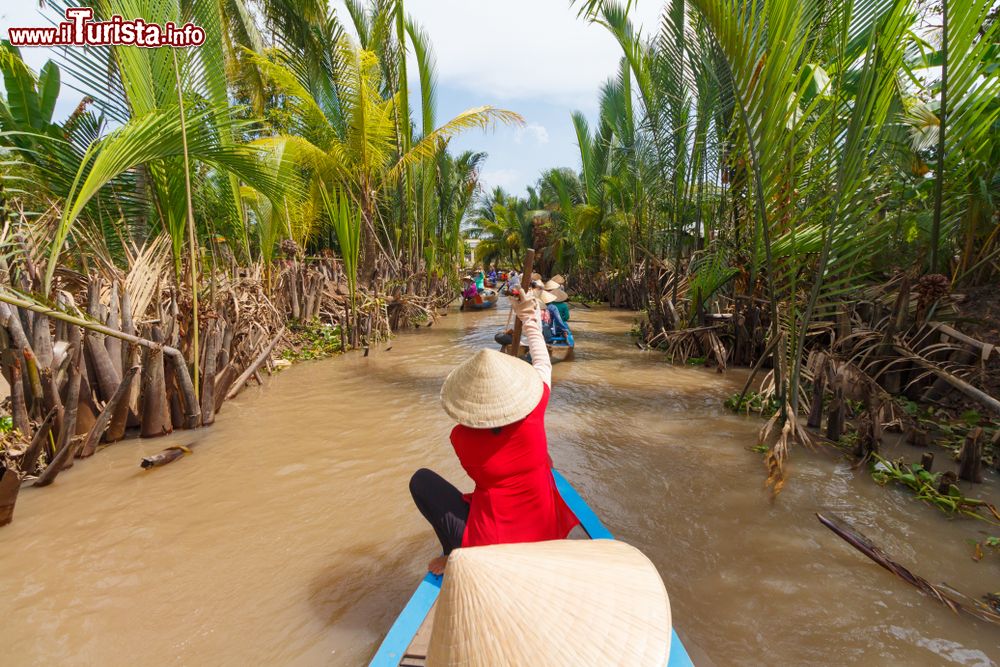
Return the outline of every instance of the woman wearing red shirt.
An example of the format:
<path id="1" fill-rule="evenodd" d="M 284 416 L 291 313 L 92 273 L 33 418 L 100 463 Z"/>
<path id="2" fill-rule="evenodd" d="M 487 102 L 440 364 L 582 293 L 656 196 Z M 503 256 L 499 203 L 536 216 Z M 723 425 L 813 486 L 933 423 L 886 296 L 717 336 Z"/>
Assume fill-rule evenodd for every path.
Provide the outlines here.
<path id="1" fill-rule="evenodd" d="M 450 553 L 455 548 L 517 542 L 533 542 L 565 538 L 578 521 L 565 504 L 554 485 L 544 426 L 544 413 L 550 396 L 551 364 L 542 334 L 538 302 L 533 294 L 526 298 L 516 293 L 511 296 L 512 307 L 521 321 L 533 365 L 494 350 L 482 350 L 450 373 L 441 390 L 443 408 L 458 424 L 451 432 L 451 443 L 462 465 L 477 486 L 471 494 L 464 494 L 431 470 L 419 469 L 410 480 L 410 491 L 419 510 L 432 525 L 445 553 L 428 564 L 431 572 L 442 574 Z"/>

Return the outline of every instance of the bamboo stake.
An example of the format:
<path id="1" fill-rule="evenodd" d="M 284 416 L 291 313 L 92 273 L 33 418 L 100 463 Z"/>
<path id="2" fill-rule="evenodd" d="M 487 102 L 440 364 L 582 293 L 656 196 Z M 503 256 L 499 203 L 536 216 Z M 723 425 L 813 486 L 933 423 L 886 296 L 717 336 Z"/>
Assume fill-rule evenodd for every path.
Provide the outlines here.
<path id="1" fill-rule="evenodd" d="M 178 352 L 177 354 L 168 354 L 167 358 L 173 369 L 185 408 L 185 427 L 189 429 L 197 428 L 201 421 L 202 416 L 194 385 L 193 384 L 183 355 Z M 170 348 L 164 346 L 163 350 L 166 354 Z"/>
<path id="2" fill-rule="evenodd" d="M 95 453 L 98 442 L 108 428 L 113 416 L 117 413 L 119 406 L 123 404 L 127 405 L 127 398 L 133 381 L 139 370 L 138 365 L 126 371 L 114 394 L 106 404 L 87 436 L 77 455 L 78 458 L 87 458 Z"/>
<path id="3" fill-rule="evenodd" d="M 283 336 L 285 332 L 285 327 L 282 327 L 275 337 L 271 341 L 268 345 L 258 356 L 254 361 L 237 379 L 232 388 L 226 396 L 226 400 L 231 400 L 237 396 L 251 376 L 255 374 L 259 368 L 269 356 L 278 342 Z"/>
<path id="4" fill-rule="evenodd" d="M 36 397 L 42 397 L 42 389 L 38 361 L 36 356 L 29 342 L 19 317 L 19 313 L 4 305 L 0 309 L 0 326 L 6 327 L 11 335 L 14 345 L 24 358 L 30 386 Z M 0 299 L 11 305 L 16 305 L 5 299 Z"/>
<path id="5" fill-rule="evenodd" d="M 216 364 L 222 340 L 221 321 L 215 321 L 208 327 L 204 368 L 204 374 L 205 380 L 202 388 L 201 405 L 202 424 L 207 425 L 213 424 L 215 412 L 214 408 L 215 398 Z"/>
<path id="6" fill-rule="evenodd" d="M 184 356 L 177 348 L 112 329 L 104 325 L 16 297 L 0 292 L 0 302 L 44 314 L 51 318 L 122 340 L 152 350 L 159 350 L 171 361 L 178 375 L 178 379 L 185 396 L 185 403 L 188 407 L 188 418 L 200 417 L 200 411 Z M 0 309 L 0 321 L 4 310 Z"/>
<path id="7" fill-rule="evenodd" d="M 13 518 L 13 514 L 21 482 L 20 477 L 15 470 L 0 468 L 0 526 L 9 524 Z"/>
<path id="8" fill-rule="evenodd" d="M 84 352 L 90 362 L 88 368 L 93 370 L 93 377 L 88 377 L 96 387 L 102 400 L 109 401 L 114 394 L 121 381 L 121 377 L 116 371 L 102 339 L 95 333 L 87 333 L 84 338 Z"/>
<path id="9" fill-rule="evenodd" d="M 83 347 L 82 336 L 78 327 L 69 330 L 72 348 L 66 404 L 62 428 L 59 435 L 56 453 L 39 478 L 35 481 L 34 486 L 43 487 L 51 484 L 67 462 L 72 463 L 72 455 L 75 448 L 73 442 L 76 429 L 76 421 L 80 400 L 80 390 L 82 376 L 80 366 L 83 362 Z"/>
<path id="10" fill-rule="evenodd" d="M 117 403 L 114 410 L 111 415 L 110 421 L 104 435 L 104 441 L 110 443 L 119 441 L 124 438 L 132 402 L 132 397 L 136 392 L 137 387 L 140 383 L 130 381 L 124 398 Z M 141 360 L 137 360 L 133 367 L 140 368 Z M 124 374 L 127 376 L 129 371 Z"/>
<path id="11" fill-rule="evenodd" d="M 121 341 L 117 338 L 107 337 L 104 341 L 111 362 L 117 375 L 121 377 L 126 369 L 131 366 L 123 366 L 123 357 Z M 119 286 L 117 281 L 114 281 L 112 285 L 108 319 L 106 323 L 111 329 L 121 329 L 121 305 L 119 295 Z"/>
<path id="12" fill-rule="evenodd" d="M 13 426 L 27 439 L 32 437 L 32 431 L 25 399 L 23 377 L 21 369 L 21 361 L 17 354 L 11 354 L 12 362 L 10 369 L 10 384 L 11 414 Z"/>
<path id="13" fill-rule="evenodd" d="M 959 453 L 959 479 L 975 483 L 983 483 L 983 478 L 982 470 L 983 466 L 982 459 L 983 445 L 982 440 L 983 428 L 977 427 L 968 433 Z"/>
<path id="14" fill-rule="evenodd" d="M 47 319 L 44 315 L 37 314 L 33 326 L 33 332 L 32 347 L 36 355 L 40 371 L 52 365 L 53 357 L 53 348 L 51 334 Z"/>
<path id="15" fill-rule="evenodd" d="M 54 429 L 58 432 L 61 427 L 62 421 L 63 406 L 59 392 L 59 382 L 57 378 L 62 373 L 61 369 L 43 369 L 41 377 L 43 386 L 43 406 L 46 411 L 56 410 Z M 64 359 L 63 365 L 68 364 L 69 359 L 68 355 Z"/>
<path id="16" fill-rule="evenodd" d="M 214 399 L 214 412 L 217 413 L 221 410 L 222 405 L 228 394 L 237 375 L 237 371 L 233 363 L 229 363 L 225 367 L 217 376 L 215 380 Z"/>
<path id="17" fill-rule="evenodd" d="M 193 357 L 195 361 L 193 372 L 193 389 L 196 402 L 199 394 L 199 370 L 198 366 L 199 352 L 198 271 L 197 267 L 195 226 L 191 191 L 189 158 L 187 140 L 184 105 L 176 53 L 176 49 L 172 49 L 172 53 L 176 79 L 178 96 L 183 150 L 188 219 L 190 278 L 193 302 L 192 345 Z"/>
<path id="18" fill-rule="evenodd" d="M 531 277 L 533 270 L 533 265 L 535 254 L 535 249 L 529 248 L 526 252 L 521 288 L 522 294 L 527 294 L 531 286 Z M 519 318 L 515 318 L 512 340 L 509 350 L 510 355 L 517 357 L 519 353 L 521 335 L 523 324 Z"/>
<path id="19" fill-rule="evenodd" d="M 48 442 L 48 436 L 53 427 L 58 410 L 54 407 L 48 413 L 36 431 L 34 437 L 25 453 L 21 463 L 21 471 L 26 474 L 31 474 L 43 448 L 44 444 Z"/>
<path id="20" fill-rule="evenodd" d="M 147 353 L 142 372 L 141 407 L 141 437 L 156 437 L 167 434 L 173 430 L 166 393 L 166 385 L 163 360 L 161 350 L 152 350 Z"/>

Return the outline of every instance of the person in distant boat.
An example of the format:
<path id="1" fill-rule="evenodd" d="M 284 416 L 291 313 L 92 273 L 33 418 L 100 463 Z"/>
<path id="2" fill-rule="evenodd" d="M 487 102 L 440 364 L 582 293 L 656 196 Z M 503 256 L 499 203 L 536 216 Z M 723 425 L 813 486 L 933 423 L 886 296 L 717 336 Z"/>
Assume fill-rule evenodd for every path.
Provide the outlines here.
<path id="1" fill-rule="evenodd" d="M 569 317 L 569 310 L 565 303 L 567 296 L 560 288 L 559 284 L 550 280 L 543 286 L 546 292 L 551 295 L 552 301 L 546 306 L 550 315 L 552 332 L 554 337 L 564 337 L 569 333 L 569 329 L 566 323 Z"/>
<path id="2" fill-rule="evenodd" d="M 565 322 L 570 322 L 570 309 L 568 305 L 568 295 L 562 288 L 557 286 L 557 287 L 549 291 L 556 297 L 556 300 L 553 302 L 560 314 L 561 319 Z"/>
<path id="3" fill-rule="evenodd" d="M 488 276 L 489 282 L 495 285 L 497 280 L 497 272 L 495 268 L 491 266 Z"/>
<path id="4" fill-rule="evenodd" d="M 555 333 L 553 316 L 550 309 L 552 305 L 547 305 L 541 310 L 540 314 L 543 338 L 547 346 L 558 334 Z M 494 339 L 502 348 L 511 345 L 513 341 L 513 329 L 508 329 L 495 335 Z"/>
<path id="5" fill-rule="evenodd" d="M 578 522 L 557 491 L 551 470 L 543 417 L 550 397 L 551 365 L 544 341 L 539 306 L 534 294 L 513 293 L 510 303 L 521 322 L 532 360 L 531 366 L 518 358 L 488 349 L 481 350 L 450 373 L 441 389 L 442 408 L 457 422 L 449 438 L 462 466 L 475 483 L 475 491 L 466 495 L 432 470 L 419 469 L 408 483 L 414 502 L 435 531 L 444 553 L 430 562 L 429 571 L 441 575 L 453 549 L 504 543 L 545 541 L 565 538 Z"/>
<path id="6" fill-rule="evenodd" d="M 556 337 L 555 322 L 553 315 L 553 310 L 549 299 L 553 298 L 549 293 L 542 291 L 539 299 L 542 305 L 541 312 L 542 332 L 544 341 L 547 345 L 551 343 L 553 338 Z"/>
<path id="7" fill-rule="evenodd" d="M 462 303 L 459 310 L 464 310 L 465 302 L 467 300 L 475 300 L 478 294 L 478 291 L 474 282 L 471 276 L 465 276 L 462 278 L 463 288 L 461 293 L 462 299 Z"/>
<path id="8" fill-rule="evenodd" d="M 466 299 L 473 299 L 478 295 L 478 291 L 472 277 L 466 276 L 462 278 L 463 286 L 462 296 Z"/>

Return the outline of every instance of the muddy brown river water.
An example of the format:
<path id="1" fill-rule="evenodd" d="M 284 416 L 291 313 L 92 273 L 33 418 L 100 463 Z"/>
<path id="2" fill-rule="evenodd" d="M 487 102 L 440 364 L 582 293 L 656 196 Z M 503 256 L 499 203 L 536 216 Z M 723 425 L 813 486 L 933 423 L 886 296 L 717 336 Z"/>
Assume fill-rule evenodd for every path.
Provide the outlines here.
<path id="1" fill-rule="evenodd" d="M 427 465 L 468 487 L 446 439 L 451 425 L 437 403 L 444 375 L 470 351 L 488 344 L 507 316 L 504 301 L 495 313 L 450 314 L 431 328 L 397 337 L 387 350 L 297 365 L 226 405 L 215 426 L 205 431 L 115 444 L 64 473 L 50 489 L 23 489 L 14 523 L 0 531 L 0 634 L 3 665 L 364 665 L 436 553 L 434 536 L 410 502 L 406 482 L 414 469 Z M 926 577 L 976 595 L 1000 588 L 1000 555 L 973 563 L 968 541 L 1000 530 L 972 520 L 950 520 L 901 491 L 880 488 L 829 451 L 794 451 L 788 485 L 775 503 L 764 493 L 762 456 L 750 451 L 761 421 L 727 413 L 721 403 L 745 378 L 738 370 L 722 376 L 703 369 L 670 367 L 659 354 L 639 352 L 628 338 L 632 313 L 573 308 L 578 350 L 575 362 L 557 364 L 547 424 L 553 460 L 618 537 L 638 546 L 656 563 L 669 591 L 676 627 L 698 665 L 996 665 L 1000 657 L 1000 629 L 955 616 L 855 552 L 816 521 L 815 511 L 833 512 L 855 523 L 905 565 Z M 140 471 L 139 459 L 172 444 L 198 443 L 194 453 L 163 469 Z M 998 497 L 993 477 L 976 494 Z"/>

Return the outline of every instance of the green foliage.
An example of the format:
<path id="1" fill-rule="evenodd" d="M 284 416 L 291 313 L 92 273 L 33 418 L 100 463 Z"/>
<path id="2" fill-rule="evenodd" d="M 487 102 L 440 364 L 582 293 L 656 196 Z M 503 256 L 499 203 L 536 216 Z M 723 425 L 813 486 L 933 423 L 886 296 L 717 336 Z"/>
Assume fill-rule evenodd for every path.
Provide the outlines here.
<path id="1" fill-rule="evenodd" d="M 970 427 L 975 427 L 983 420 L 983 416 L 976 409 L 971 409 L 963 412 L 960 416 L 960 420 Z"/>
<path id="2" fill-rule="evenodd" d="M 321 189 L 324 204 L 328 215 L 333 224 L 341 250 L 350 293 L 350 298 L 352 313 L 356 316 L 356 297 L 358 270 L 358 263 L 360 252 L 360 239 L 362 223 L 361 211 L 351 205 L 346 196 L 335 194 L 331 195 L 323 185 Z"/>
<path id="3" fill-rule="evenodd" d="M 282 358 L 291 361 L 298 361 L 322 359 L 332 356 L 342 351 L 341 343 L 342 337 L 340 326 L 315 321 L 294 324 L 291 328 L 294 343 L 294 347 L 283 352 Z"/>
<path id="4" fill-rule="evenodd" d="M 984 501 L 963 496 L 959 488 L 953 484 L 949 485 L 946 494 L 938 490 L 941 480 L 942 473 L 930 473 L 916 463 L 907 466 L 901 461 L 890 461 L 874 454 L 875 461 L 871 473 L 874 480 L 881 485 L 893 482 L 908 488 L 915 493 L 917 498 L 926 502 L 949 514 L 958 514 L 1000 525 L 1000 516 L 992 505 Z"/>
<path id="5" fill-rule="evenodd" d="M 956 416 L 947 410 L 930 406 L 923 406 L 898 395 L 894 400 L 906 414 L 913 418 L 920 428 L 930 433 L 936 445 L 947 448 L 957 453 L 960 449 L 969 433 L 975 428 L 981 428 L 983 432 L 982 436 L 986 442 L 991 442 L 1000 426 L 996 421 L 983 415 L 975 409 L 966 410 Z M 997 455 L 997 451 L 992 453 L 988 447 L 983 460 L 990 465 Z"/>
<path id="6" fill-rule="evenodd" d="M 20 197 L 28 209 L 44 210 L 54 203 L 60 219 L 47 239 L 46 289 L 51 288 L 55 265 L 83 263 L 93 242 L 103 242 L 102 259 L 126 263 L 128 251 L 165 232 L 171 237 L 177 277 L 186 258 L 201 252 L 188 246 L 186 175 L 191 177 L 195 214 L 195 245 L 226 243 L 237 262 L 263 261 L 268 275 L 277 243 L 288 237 L 309 254 L 328 249 L 355 254 L 353 265 L 371 269 L 380 254 L 388 258 L 394 274 L 412 275 L 425 271 L 438 277 L 451 270 L 465 251 L 461 231 L 476 194 L 483 153 L 449 154 L 448 142 L 462 132 L 522 121 L 516 113 L 488 106 L 470 108 L 442 124 L 435 124 L 435 63 L 429 37 L 400 2 L 350 2 L 347 15 L 357 29 L 360 44 L 349 36 L 333 8 L 317 0 L 249 4 L 246 0 L 224 0 L 189 3 L 153 0 L 103 0 L 93 5 L 97 19 L 136 14 L 156 23 L 192 21 L 205 29 L 206 42 L 197 49 L 110 47 L 65 50 L 60 57 L 88 97 L 64 123 L 51 118 L 60 89 L 60 67 L 50 61 L 36 75 L 9 44 L 0 47 L 0 68 L 6 93 L 0 100 L 0 148 L 5 149 L 3 175 L 6 194 Z M 405 54 L 412 49 L 417 59 L 421 124 L 416 129 L 411 114 Z M 352 236 L 339 235 L 341 197 L 362 217 Z M 190 174 L 185 174 L 178 99 L 184 100 Z M 339 193 L 327 207 L 327 190 Z"/>
<path id="7" fill-rule="evenodd" d="M 764 418 L 769 418 L 773 416 L 779 408 L 779 404 L 774 396 L 767 397 L 755 391 L 751 390 L 746 393 L 741 402 L 739 393 L 734 394 L 725 400 L 724 406 L 731 411 L 738 413 L 744 413 L 748 414 L 752 412 L 761 414 Z"/>
<path id="8" fill-rule="evenodd" d="M 14 427 L 12 417 L 9 415 L 5 415 L 0 418 L 0 434 L 7 434 L 13 431 Z"/>
<path id="9" fill-rule="evenodd" d="M 949 7 L 946 50 L 933 27 L 941 24 L 941 4 L 895 0 L 837 0 L 829 3 L 792 0 L 663 0 L 661 21 L 651 34 L 642 35 L 632 23 L 631 1 L 577 0 L 582 17 L 606 29 L 621 47 L 620 71 L 600 90 L 600 113 L 596 128 L 579 113 L 571 118 L 580 149 L 579 188 L 546 188 L 551 172 L 542 173 L 538 189 L 557 229 L 552 233 L 563 245 L 553 271 L 603 275 L 609 282 L 622 281 L 654 306 L 653 321 L 671 327 L 675 313 L 694 312 L 692 305 L 718 296 L 752 298 L 766 301 L 770 340 L 782 340 L 771 365 L 776 397 L 781 413 L 799 412 L 806 341 L 835 305 L 864 285 L 897 270 L 925 273 L 934 254 L 949 260 L 938 267 L 954 280 L 986 283 L 997 278 L 1000 238 L 995 229 L 1000 191 L 1000 69 L 995 64 L 1000 22 L 985 20 L 996 12 L 992 0 L 976 0 Z M 947 96 L 943 95 L 941 72 L 948 74 Z M 657 280 L 663 292 L 647 294 Z"/>

